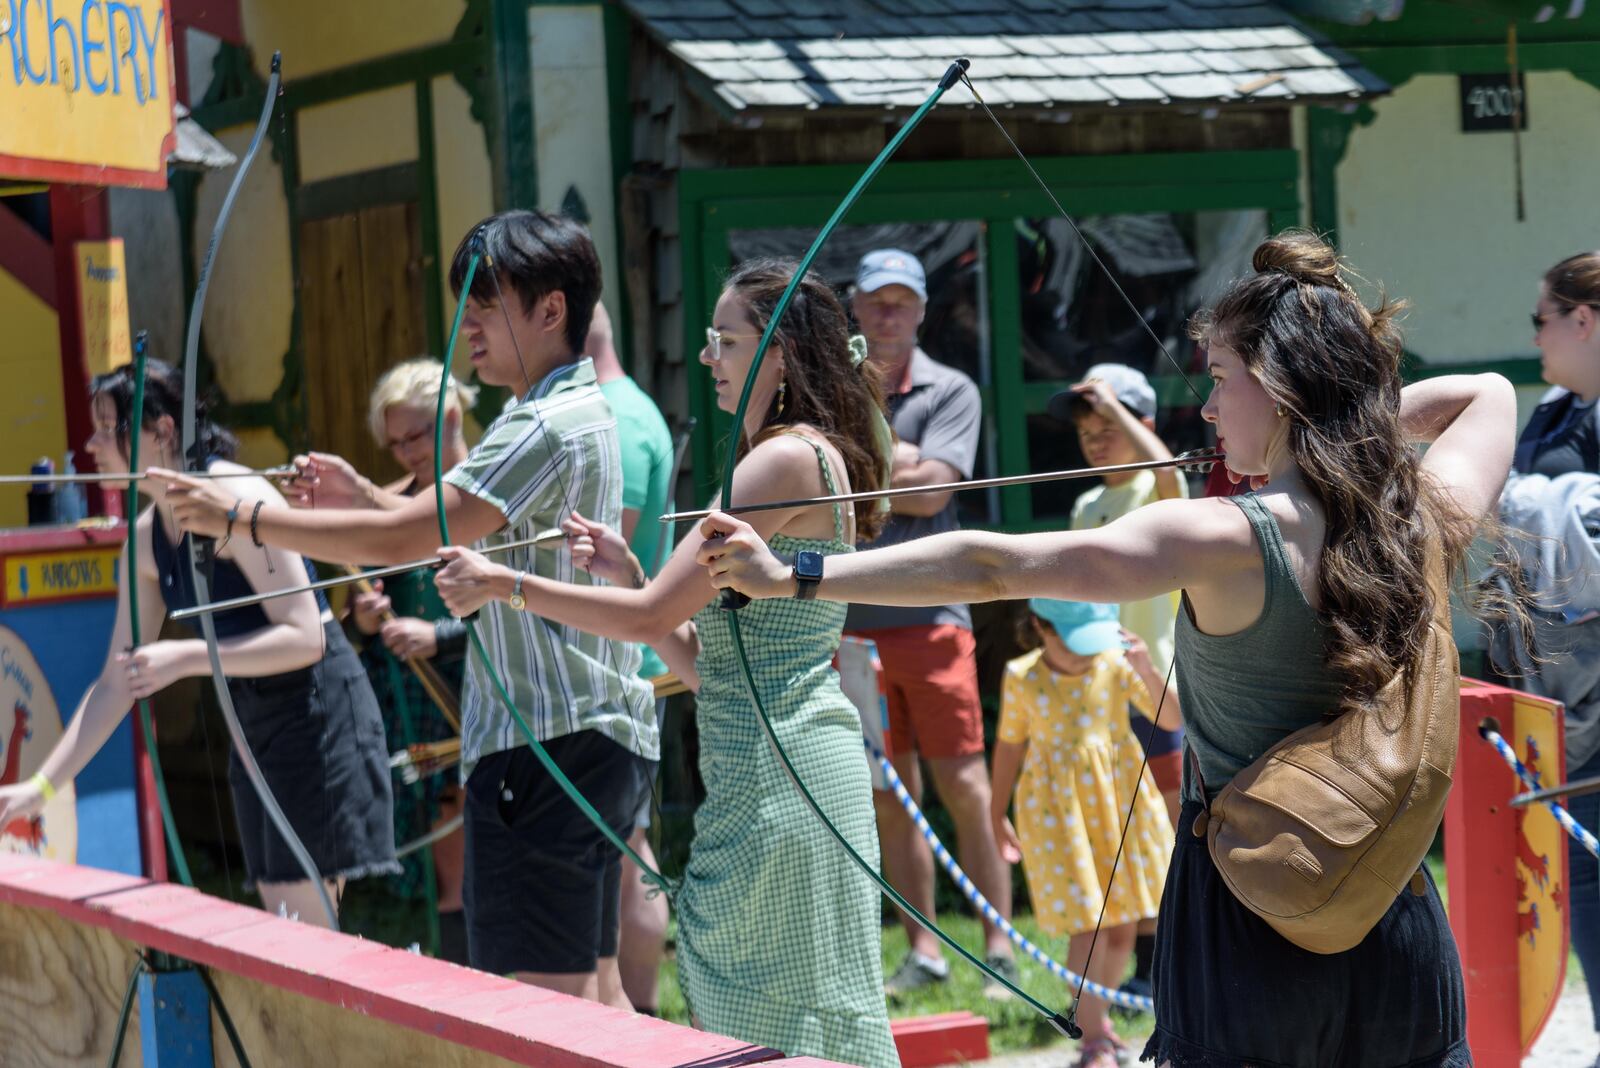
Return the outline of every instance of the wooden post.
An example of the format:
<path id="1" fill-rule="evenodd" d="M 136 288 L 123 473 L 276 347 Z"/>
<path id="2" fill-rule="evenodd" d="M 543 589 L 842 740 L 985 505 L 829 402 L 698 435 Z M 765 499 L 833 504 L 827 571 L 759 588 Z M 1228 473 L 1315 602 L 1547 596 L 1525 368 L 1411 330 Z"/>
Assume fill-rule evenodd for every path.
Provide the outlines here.
<path id="1" fill-rule="evenodd" d="M 211 1002 L 203 981 L 192 967 L 174 971 L 146 972 L 139 977 L 138 992 L 142 1061 L 144 1068 L 214 1068 L 214 1060 L 211 1027 Z"/>

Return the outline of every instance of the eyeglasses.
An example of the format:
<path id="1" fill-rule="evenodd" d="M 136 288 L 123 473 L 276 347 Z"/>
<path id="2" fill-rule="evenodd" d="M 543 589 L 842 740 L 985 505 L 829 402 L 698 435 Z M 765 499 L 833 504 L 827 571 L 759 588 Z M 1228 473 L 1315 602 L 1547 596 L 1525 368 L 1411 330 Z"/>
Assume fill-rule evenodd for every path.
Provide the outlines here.
<path id="1" fill-rule="evenodd" d="M 743 339 L 750 340 L 759 339 L 760 334 L 753 334 L 741 335 L 724 333 L 713 327 L 707 327 L 706 332 L 707 346 L 713 360 L 721 361 L 722 356 L 721 347 L 724 340 L 738 340 Z"/>
<path id="2" fill-rule="evenodd" d="M 394 451 L 403 451 L 408 450 L 419 443 L 432 437 L 435 429 L 435 424 L 431 422 L 425 427 L 396 439 L 391 439 L 386 442 L 387 447 Z"/>

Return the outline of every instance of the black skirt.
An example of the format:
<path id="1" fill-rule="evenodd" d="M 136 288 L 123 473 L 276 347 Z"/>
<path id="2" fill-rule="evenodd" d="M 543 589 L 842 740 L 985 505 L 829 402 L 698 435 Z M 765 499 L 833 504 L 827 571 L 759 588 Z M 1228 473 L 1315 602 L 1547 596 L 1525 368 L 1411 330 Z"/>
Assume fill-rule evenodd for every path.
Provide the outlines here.
<path id="1" fill-rule="evenodd" d="M 273 795 L 322 876 L 329 881 L 400 872 L 395 853 L 391 776 L 382 718 L 365 670 L 337 622 L 324 623 L 324 658 L 310 667 L 271 676 L 229 679 L 230 690 L 245 736 Z M 249 883 L 297 883 L 308 878 L 269 816 L 234 750 L 230 746 L 229 781 Z"/>
<path id="2" fill-rule="evenodd" d="M 1363 943 L 1341 954 L 1319 955 L 1293 945 L 1238 902 L 1219 875 L 1204 840 L 1190 830 L 1201 804 L 1184 803 L 1159 914 L 1153 974 L 1157 1025 L 1142 1058 L 1177 1068 L 1459 1068 L 1473 1064 L 1466 1040 L 1464 992 L 1457 949 L 1430 875 L 1425 897 L 1405 889 Z"/>

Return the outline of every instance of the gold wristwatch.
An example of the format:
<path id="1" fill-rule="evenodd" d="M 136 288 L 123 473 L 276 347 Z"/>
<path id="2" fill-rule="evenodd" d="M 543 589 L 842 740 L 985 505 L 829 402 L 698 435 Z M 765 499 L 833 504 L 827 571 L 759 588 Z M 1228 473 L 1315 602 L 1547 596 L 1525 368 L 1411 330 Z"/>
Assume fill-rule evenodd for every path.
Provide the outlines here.
<path id="1" fill-rule="evenodd" d="M 513 590 L 508 603 L 513 610 L 521 611 L 526 608 L 526 601 L 522 592 L 523 582 L 526 573 L 518 570 L 514 581 Z"/>

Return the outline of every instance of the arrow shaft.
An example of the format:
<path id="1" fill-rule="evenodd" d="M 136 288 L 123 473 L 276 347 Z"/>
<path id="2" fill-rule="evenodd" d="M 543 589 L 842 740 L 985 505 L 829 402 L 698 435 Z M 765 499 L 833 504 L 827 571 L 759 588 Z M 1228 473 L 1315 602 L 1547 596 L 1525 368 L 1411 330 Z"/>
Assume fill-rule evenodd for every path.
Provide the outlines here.
<path id="1" fill-rule="evenodd" d="M 725 514 L 736 515 L 753 512 L 816 506 L 913 496 L 925 494 L 1032 484 L 1188 465 L 1209 464 L 1225 460 L 1225 454 L 1213 451 L 1185 453 L 1171 459 L 962 481 L 928 486 L 869 491 L 771 502 L 720 509 Z M 710 509 L 665 514 L 660 517 L 662 523 L 677 523 L 702 519 L 712 514 Z"/>
<path id="2" fill-rule="evenodd" d="M 94 483 L 108 481 L 141 481 L 151 477 L 148 473 L 142 472 L 134 474 L 123 472 L 77 472 L 71 473 L 30 474 L 10 474 L 0 475 L 0 485 Z M 286 465 L 273 468 L 235 472 L 186 471 L 183 477 L 199 479 L 223 479 L 256 476 L 272 479 L 292 479 L 298 476 L 297 468 Z"/>
<path id="3" fill-rule="evenodd" d="M 315 592 L 346 585 L 356 584 L 425 568 L 437 567 L 445 563 L 442 558 L 436 556 L 315 581 L 284 589 L 261 592 L 221 601 L 211 602 L 172 612 L 168 618 L 179 621 L 262 603 L 266 601 L 307 592 Z M 482 552 L 487 556 L 562 540 L 567 536 L 564 531 L 557 529 L 543 532 L 533 537 L 486 548 Z"/>

